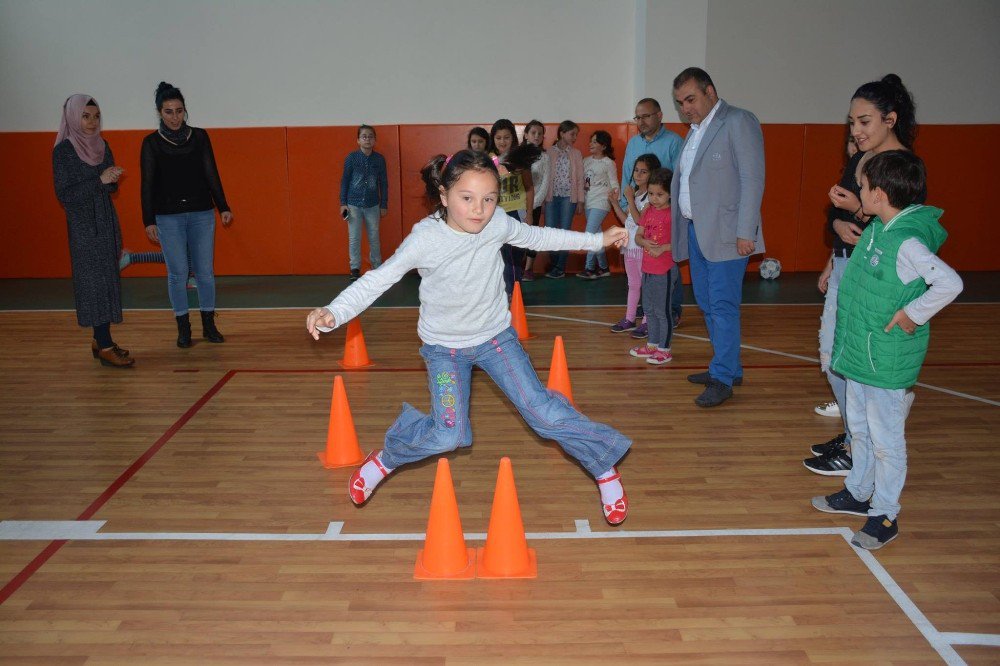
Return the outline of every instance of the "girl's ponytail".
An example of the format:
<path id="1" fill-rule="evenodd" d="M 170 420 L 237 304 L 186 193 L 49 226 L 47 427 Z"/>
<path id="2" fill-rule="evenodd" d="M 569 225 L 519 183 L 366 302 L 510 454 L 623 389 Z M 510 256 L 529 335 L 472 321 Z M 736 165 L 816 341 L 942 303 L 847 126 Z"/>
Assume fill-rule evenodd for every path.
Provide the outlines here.
<path id="1" fill-rule="evenodd" d="M 425 185 L 427 197 L 433 202 L 436 202 L 435 210 L 442 213 L 444 207 L 440 202 L 440 190 L 443 180 L 443 173 L 447 163 L 447 157 L 443 154 L 438 154 L 431 158 L 421 170 L 420 173 Z"/>

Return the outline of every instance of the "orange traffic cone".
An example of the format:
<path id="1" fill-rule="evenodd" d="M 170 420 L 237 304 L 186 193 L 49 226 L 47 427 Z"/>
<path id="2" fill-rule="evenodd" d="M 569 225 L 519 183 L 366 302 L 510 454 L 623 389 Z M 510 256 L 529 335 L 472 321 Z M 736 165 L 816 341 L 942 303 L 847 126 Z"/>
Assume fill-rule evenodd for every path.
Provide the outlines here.
<path id="1" fill-rule="evenodd" d="M 348 323 L 345 341 L 345 349 L 343 358 L 340 364 L 342 367 L 350 369 L 367 367 L 373 365 L 369 358 L 366 348 L 359 318 L 355 318 Z"/>
<path id="2" fill-rule="evenodd" d="M 414 569 L 414 578 L 422 580 L 435 579 L 471 579 L 475 577 L 475 549 L 466 548 L 449 465 L 447 458 L 440 458 L 438 462 L 424 547 L 418 554 Z"/>
<path id="3" fill-rule="evenodd" d="M 529 332 L 522 296 L 519 282 L 514 282 L 514 284 L 510 308 L 512 324 L 516 331 L 519 340 L 526 340 L 534 337 Z"/>
<path id="4" fill-rule="evenodd" d="M 343 381 L 341 376 L 337 375 L 334 382 L 328 431 L 326 451 L 317 452 L 317 456 L 326 468 L 331 468 L 355 466 L 361 463 L 365 457 L 360 448 Z"/>
<path id="5" fill-rule="evenodd" d="M 556 336 L 550 368 L 547 388 L 563 395 L 575 407 L 569 375 L 563 340 L 562 336 Z"/>
<path id="6" fill-rule="evenodd" d="M 523 525 L 516 492 L 510 459 L 504 456 L 501 460 L 485 548 L 477 549 L 477 578 L 537 578 L 537 562 L 535 550 L 527 547 Z"/>

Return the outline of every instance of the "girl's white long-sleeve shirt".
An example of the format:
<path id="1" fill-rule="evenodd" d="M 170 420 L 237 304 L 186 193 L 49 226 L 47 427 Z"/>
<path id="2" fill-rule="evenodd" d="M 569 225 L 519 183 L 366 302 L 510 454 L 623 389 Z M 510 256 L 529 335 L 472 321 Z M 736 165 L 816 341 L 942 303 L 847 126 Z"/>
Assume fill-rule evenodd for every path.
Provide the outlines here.
<path id="1" fill-rule="evenodd" d="M 597 251 L 603 247 L 603 235 L 526 225 L 509 216 L 498 206 L 493 216 L 479 234 L 464 233 L 451 228 L 437 215 L 430 216 L 417 223 L 392 256 L 377 269 L 368 272 L 342 292 L 327 306 L 338 326 L 344 325 L 362 312 L 410 270 L 416 268 L 420 276 L 418 334 L 423 342 L 451 348 L 465 348 L 482 344 L 510 326 L 511 320 L 504 285 L 500 248 L 504 243 L 538 251 L 582 250 Z M 333 329 L 320 327 L 321 331 L 328 332 Z"/>
<path id="2" fill-rule="evenodd" d="M 534 203 L 535 207 L 539 207 L 543 206 L 549 193 L 550 181 L 549 155 L 543 151 L 539 159 L 532 164 L 531 168 L 534 190 Z"/>

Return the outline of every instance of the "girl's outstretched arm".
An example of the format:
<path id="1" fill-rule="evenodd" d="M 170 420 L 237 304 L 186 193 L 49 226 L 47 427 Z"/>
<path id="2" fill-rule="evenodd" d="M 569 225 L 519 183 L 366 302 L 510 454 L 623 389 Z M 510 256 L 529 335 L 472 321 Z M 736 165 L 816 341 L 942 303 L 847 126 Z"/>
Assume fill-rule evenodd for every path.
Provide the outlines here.
<path id="1" fill-rule="evenodd" d="M 410 270 L 422 266 L 421 259 L 430 253 L 430 245 L 433 241 L 419 223 L 390 258 L 378 268 L 367 272 L 362 277 L 342 291 L 332 302 L 324 307 L 315 309 L 308 314 L 306 324 L 307 330 L 312 337 L 318 340 L 318 334 L 328 332 L 350 321 L 366 310 L 375 300 L 396 283 Z"/>

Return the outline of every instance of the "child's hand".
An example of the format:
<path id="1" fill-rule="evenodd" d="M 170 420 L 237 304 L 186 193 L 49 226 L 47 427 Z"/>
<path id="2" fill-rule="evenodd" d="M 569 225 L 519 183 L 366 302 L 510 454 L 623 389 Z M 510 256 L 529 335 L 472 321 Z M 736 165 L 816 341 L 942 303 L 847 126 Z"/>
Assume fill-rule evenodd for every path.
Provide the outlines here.
<path id="1" fill-rule="evenodd" d="M 631 185 L 627 185 L 624 190 L 624 195 L 627 202 L 634 205 L 635 193 L 634 189 Z"/>
<path id="2" fill-rule="evenodd" d="M 614 202 L 618 201 L 620 197 L 620 193 L 619 189 L 615 188 L 609 191 L 607 197 L 610 202 Z"/>
<path id="3" fill-rule="evenodd" d="M 903 309 L 899 309 L 884 330 L 888 334 L 897 324 L 905 333 L 913 335 L 917 326 L 909 317 Z"/>
<path id="4" fill-rule="evenodd" d="M 628 239 L 628 231 L 623 227 L 615 225 L 607 229 L 603 232 L 603 247 L 609 247 L 613 246 L 619 248 L 625 245 Z"/>
<path id="5" fill-rule="evenodd" d="M 337 327 L 337 323 L 334 317 L 330 311 L 324 307 L 315 309 L 308 314 L 306 324 L 308 333 L 312 336 L 314 340 L 318 340 L 320 332 L 316 327 L 319 326 L 332 329 Z"/>
<path id="6" fill-rule="evenodd" d="M 821 293 L 826 294 L 828 289 L 828 285 L 832 272 L 833 265 L 832 264 L 832 256 L 825 266 L 819 277 L 817 286 Z"/>
<path id="7" fill-rule="evenodd" d="M 650 243 L 646 248 L 647 251 L 650 256 L 655 258 L 661 256 L 665 252 L 666 252 L 669 246 L 666 245 Z"/>
<path id="8" fill-rule="evenodd" d="M 501 163 L 497 165 L 497 169 L 500 176 L 503 177 L 507 176 L 510 172 L 504 164 Z"/>

